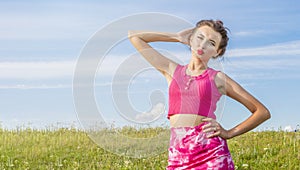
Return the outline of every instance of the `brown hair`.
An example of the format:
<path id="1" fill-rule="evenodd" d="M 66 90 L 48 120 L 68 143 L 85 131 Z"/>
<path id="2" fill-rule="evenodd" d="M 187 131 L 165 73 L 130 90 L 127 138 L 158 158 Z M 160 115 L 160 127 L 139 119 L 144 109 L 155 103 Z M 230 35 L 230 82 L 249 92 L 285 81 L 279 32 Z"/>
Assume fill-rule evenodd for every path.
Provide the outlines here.
<path id="1" fill-rule="evenodd" d="M 218 50 L 221 49 L 221 51 L 217 57 L 216 58 L 223 55 L 225 53 L 227 45 L 229 39 L 227 35 L 227 29 L 229 32 L 229 29 L 223 26 L 223 22 L 219 20 L 202 20 L 197 23 L 195 28 L 194 29 L 192 34 L 194 34 L 194 33 L 196 29 L 201 27 L 202 26 L 208 26 L 212 28 L 215 31 L 221 34 L 222 39 L 221 40 L 220 44 L 218 48 Z"/>

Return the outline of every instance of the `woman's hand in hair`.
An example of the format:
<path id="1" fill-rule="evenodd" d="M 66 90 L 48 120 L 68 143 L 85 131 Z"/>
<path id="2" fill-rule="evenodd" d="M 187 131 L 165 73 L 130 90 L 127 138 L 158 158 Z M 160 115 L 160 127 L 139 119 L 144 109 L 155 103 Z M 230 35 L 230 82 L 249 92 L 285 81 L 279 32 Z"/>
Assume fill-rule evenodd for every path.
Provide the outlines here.
<path id="1" fill-rule="evenodd" d="M 194 28 L 188 28 L 190 29 L 186 29 L 181 31 L 177 33 L 178 37 L 178 40 L 182 43 L 190 46 L 190 38 L 193 32 Z"/>

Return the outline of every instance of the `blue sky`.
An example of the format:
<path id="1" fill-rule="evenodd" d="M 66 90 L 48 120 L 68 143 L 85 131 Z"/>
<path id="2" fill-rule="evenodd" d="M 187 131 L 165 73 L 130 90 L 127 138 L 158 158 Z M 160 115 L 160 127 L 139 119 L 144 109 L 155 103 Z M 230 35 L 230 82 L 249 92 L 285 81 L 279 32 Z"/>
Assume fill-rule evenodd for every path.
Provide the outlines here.
<path id="1" fill-rule="evenodd" d="M 291 0 L 283 1 L 275 1 L 267 0 L 254 2 L 249 0 L 238 2 L 233 0 L 225 1 L 153 1 L 149 2 L 133 1 L 122 3 L 118 1 L 45 1 L 0 1 L 0 119 L 2 127 L 13 128 L 24 125 L 35 127 L 64 126 L 79 125 L 73 100 L 72 85 L 73 74 L 77 60 L 81 51 L 87 42 L 95 33 L 106 25 L 123 17 L 146 12 L 164 13 L 182 18 L 191 23 L 195 23 L 202 19 L 221 19 L 230 30 L 230 40 L 225 58 L 221 63 L 225 72 L 265 104 L 271 112 L 272 118 L 262 125 L 258 129 L 282 128 L 289 127 L 293 129 L 300 123 L 300 117 L 298 109 L 300 91 L 296 89 L 300 84 L 300 27 L 299 23 L 300 11 L 300 2 Z M 119 116 L 115 110 L 110 90 L 113 73 L 114 64 L 123 61 L 126 55 L 134 53 L 135 49 L 129 44 L 128 40 L 124 40 L 115 47 L 105 59 L 95 78 L 96 87 L 95 91 L 97 103 L 103 110 L 105 121 L 123 125 L 131 123 Z M 137 77 L 129 89 L 129 97 L 134 107 L 142 112 L 149 112 L 149 92 L 154 89 L 160 89 L 166 94 L 167 90 L 166 83 L 162 76 L 153 69 Z M 250 114 L 242 105 L 228 98 L 224 98 L 221 102 L 223 111 L 219 120 L 224 127 L 231 128 L 247 118 Z M 186 64 L 189 59 L 188 50 L 184 45 L 173 43 L 153 43 L 153 46 L 173 52 Z M 167 123 L 166 117 L 161 117 L 160 122 Z M 164 29 L 167 23 L 163 23 L 158 29 Z"/>

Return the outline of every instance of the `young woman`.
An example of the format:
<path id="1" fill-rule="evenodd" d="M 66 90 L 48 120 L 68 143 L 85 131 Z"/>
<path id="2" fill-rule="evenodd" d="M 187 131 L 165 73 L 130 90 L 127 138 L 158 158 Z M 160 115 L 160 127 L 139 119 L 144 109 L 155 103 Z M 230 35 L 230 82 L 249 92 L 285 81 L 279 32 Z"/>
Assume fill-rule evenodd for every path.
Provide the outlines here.
<path id="1" fill-rule="evenodd" d="M 169 87 L 169 104 L 168 119 L 170 120 L 171 130 L 168 165 L 167 169 L 234 169 L 234 165 L 227 145 L 226 140 L 242 134 L 249 131 L 270 118 L 270 113 L 266 107 L 237 83 L 224 73 L 208 67 L 208 60 L 219 57 L 224 54 L 229 39 L 225 28 L 222 21 L 216 20 L 202 20 L 197 23 L 195 28 L 182 31 L 178 33 L 169 33 L 137 31 L 129 31 L 129 38 L 134 47 L 141 53 L 146 60 L 165 76 Z M 224 129 L 216 120 L 214 112 L 216 109 L 216 103 L 222 95 L 226 95 L 239 102 L 245 106 L 252 114 L 252 115 L 238 125 L 229 130 Z M 160 54 L 147 43 L 156 41 L 179 42 L 189 45 L 191 49 L 191 58 L 189 63 L 185 65 L 181 65 Z"/>

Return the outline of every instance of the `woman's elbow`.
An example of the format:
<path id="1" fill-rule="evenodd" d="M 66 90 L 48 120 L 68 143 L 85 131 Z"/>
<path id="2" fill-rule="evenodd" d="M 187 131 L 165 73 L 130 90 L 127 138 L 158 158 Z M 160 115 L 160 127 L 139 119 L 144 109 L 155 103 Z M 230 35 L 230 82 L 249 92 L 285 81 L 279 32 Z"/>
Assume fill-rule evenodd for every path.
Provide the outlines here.
<path id="1" fill-rule="evenodd" d="M 128 33 L 128 38 L 130 39 L 134 37 L 139 37 L 139 32 L 134 30 L 129 30 Z"/>
<path id="2" fill-rule="evenodd" d="M 262 117 L 265 119 L 263 120 L 267 120 L 271 118 L 271 114 L 269 110 L 268 109 L 264 107 L 261 112 L 262 113 Z"/>
<path id="3" fill-rule="evenodd" d="M 138 44 L 141 40 L 141 38 L 137 35 L 136 31 L 130 31 L 132 30 L 128 31 L 128 38 L 132 44 Z"/>
<path id="4" fill-rule="evenodd" d="M 133 31 L 131 30 L 129 30 L 128 33 L 128 38 L 130 39 L 133 35 Z"/>

